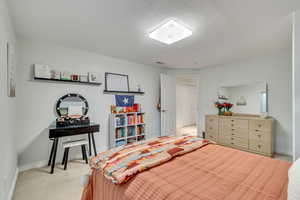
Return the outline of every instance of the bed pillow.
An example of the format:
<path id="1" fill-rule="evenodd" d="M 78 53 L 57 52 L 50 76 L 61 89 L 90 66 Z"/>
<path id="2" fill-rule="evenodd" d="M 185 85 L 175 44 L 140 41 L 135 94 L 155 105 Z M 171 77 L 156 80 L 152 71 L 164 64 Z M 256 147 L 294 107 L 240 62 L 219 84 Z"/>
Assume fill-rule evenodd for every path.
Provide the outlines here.
<path id="1" fill-rule="evenodd" d="M 293 164 L 289 170 L 289 175 L 288 192 L 288 200 L 299 200 L 300 198 L 300 163 L 300 159 L 297 160 L 297 161 L 293 163 Z"/>

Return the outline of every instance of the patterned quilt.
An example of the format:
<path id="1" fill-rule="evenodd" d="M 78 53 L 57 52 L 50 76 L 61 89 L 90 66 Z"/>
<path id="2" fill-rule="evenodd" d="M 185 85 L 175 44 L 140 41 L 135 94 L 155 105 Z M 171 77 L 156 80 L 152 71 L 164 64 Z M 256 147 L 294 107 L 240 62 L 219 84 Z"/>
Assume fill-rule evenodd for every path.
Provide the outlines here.
<path id="1" fill-rule="evenodd" d="M 92 168 L 102 171 L 105 177 L 113 182 L 113 183 L 118 184 L 125 183 L 136 174 L 145 170 L 164 163 L 176 156 L 184 154 L 192 151 L 202 147 L 212 142 L 208 140 L 203 139 L 193 136 L 183 136 L 179 137 L 171 136 L 166 136 L 158 138 L 135 143 L 111 149 L 107 151 L 103 152 L 92 158 L 90 163 Z"/>

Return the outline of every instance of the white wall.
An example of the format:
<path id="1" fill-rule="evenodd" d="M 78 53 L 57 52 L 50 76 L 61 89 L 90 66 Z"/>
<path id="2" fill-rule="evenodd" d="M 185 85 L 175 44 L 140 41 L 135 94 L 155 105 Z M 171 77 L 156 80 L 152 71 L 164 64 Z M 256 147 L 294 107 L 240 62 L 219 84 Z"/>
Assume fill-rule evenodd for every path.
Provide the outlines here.
<path id="1" fill-rule="evenodd" d="M 217 111 L 213 104 L 216 99 L 218 88 L 222 86 L 248 84 L 263 81 L 268 84 L 269 92 L 269 99 L 268 103 L 269 109 L 269 115 L 276 119 L 276 137 L 275 152 L 292 155 L 292 52 L 288 51 L 273 55 L 241 61 L 239 62 L 212 67 L 204 68 L 200 70 L 199 85 L 199 122 L 200 130 L 204 130 L 204 116 L 207 114 L 216 114 Z"/>
<path id="2" fill-rule="evenodd" d="M 162 70 L 151 66 L 147 66 L 108 57 L 98 54 L 75 49 L 67 48 L 51 44 L 29 41 L 25 39 L 20 39 L 19 43 L 20 61 L 18 73 L 18 100 L 17 104 L 18 112 L 18 139 L 19 165 L 26 169 L 33 164 L 44 164 L 48 158 L 50 149 L 50 142 L 48 138 L 48 132 L 46 128 L 55 120 L 54 110 L 54 104 L 59 97 L 70 92 L 80 93 L 87 99 L 90 105 L 90 110 L 89 115 L 93 121 L 101 124 L 101 132 L 95 136 L 98 151 L 102 151 L 108 149 L 108 121 L 110 110 L 110 105 L 115 104 L 114 95 L 103 94 L 104 86 L 93 86 L 73 84 L 51 83 L 32 81 L 32 64 L 36 63 L 47 64 L 51 65 L 59 69 L 65 69 L 70 71 L 85 72 L 89 71 L 102 73 L 104 78 L 104 72 L 113 72 L 117 73 L 128 74 L 132 83 L 140 83 L 145 92 L 145 96 L 136 96 L 136 102 L 142 103 L 142 107 L 146 114 L 146 126 L 149 137 L 160 136 L 160 117 L 159 113 L 156 109 L 156 105 L 159 98 L 159 75 Z M 59 154 L 57 160 L 61 160 L 62 149 L 59 149 Z"/>
<path id="3" fill-rule="evenodd" d="M 293 20 L 293 71 L 293 123 L 293 154 L 294 160 L 295 160 L 300 157 L 300 122 L 299 124 L 300 118 L 300 55 L 300 11 L 298 11 L 294 13 Z"/>
<path id="4" fill-rule="evenodd" d="M 178 129 L 183 127 L 184 126 L 191 125 L 196 123 L 196 113 L 197 115 L 196 106 L 197 104 L 196 99 L 197 95 L 197 91 L 195 86 L 192 86 L 180 84 L 177 83 L 176 86 L 176 128 Z"/>
<path id="5" fill-rule="evenodd" d="M 15 37 L 8 12 L 6 2 L 5 0 L 0 0 L 0 83 L 1 87 L 0 94 L 0 103 L 1 111 L 0 120 L 1 124 L 0 139 L 0 159 L 1 157 L 0 166 L 0 200 L 7 200 L 11 194 L 9 194 L 12 187 L 14 178 L 17 168 L 17 157 L 15 141 L 15 133 L 16 115 L 15 111 L 16 103 L 16 98 L 9 98 L 7 95 L 7 84 L 6 45 L 9 41 L 11 45 L 15 45 Z"/>

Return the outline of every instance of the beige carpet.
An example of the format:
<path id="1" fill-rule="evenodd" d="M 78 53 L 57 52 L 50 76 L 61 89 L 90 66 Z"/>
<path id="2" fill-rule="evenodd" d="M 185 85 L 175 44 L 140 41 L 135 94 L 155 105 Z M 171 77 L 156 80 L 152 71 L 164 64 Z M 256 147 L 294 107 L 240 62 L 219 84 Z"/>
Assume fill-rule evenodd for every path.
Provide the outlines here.
<path id="1" fill-rule="evenodd" d="M 82 189 L 81 182 L 84 175 L 89 173 L 89 166 L 80 160 L 81 161 L 68 161 L 68 168 L 65 172 L 61 164 L 56 166 L 54 174 L 49 174 L 50 168 L 48 167 L 34 169 L 23 172 L 19 174 L 14 195 L 13 200 L 80 200 Z"/>

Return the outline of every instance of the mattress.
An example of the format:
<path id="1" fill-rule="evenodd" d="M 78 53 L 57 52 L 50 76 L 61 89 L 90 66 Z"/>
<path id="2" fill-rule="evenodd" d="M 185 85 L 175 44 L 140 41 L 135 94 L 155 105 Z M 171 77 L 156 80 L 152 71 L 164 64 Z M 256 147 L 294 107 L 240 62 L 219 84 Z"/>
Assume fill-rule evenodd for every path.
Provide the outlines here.
<path id="1" fill-rule="evenodd" d="M 274 159 L 213 144 L 210 144 L 197 150 L 175 158 L 166 163 L 160 165 L 138 174 L 125 184 L 117 185 L 114 184 L 103 176 L 100 170 L 93 170 L 88 183 L 83 192 L 82 196 L 82 200 L 197 200 L 287 200 L 288 169 L 291 163 Z"/>

